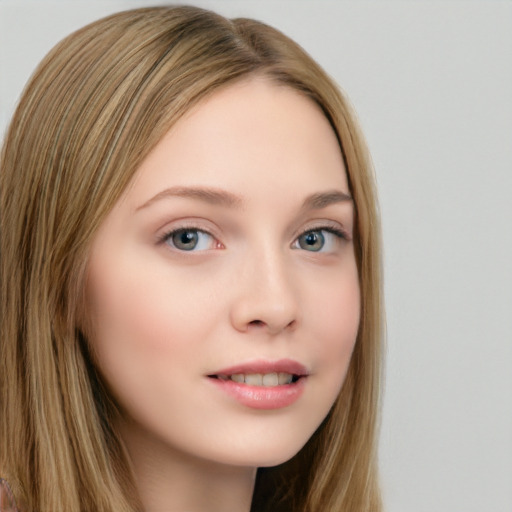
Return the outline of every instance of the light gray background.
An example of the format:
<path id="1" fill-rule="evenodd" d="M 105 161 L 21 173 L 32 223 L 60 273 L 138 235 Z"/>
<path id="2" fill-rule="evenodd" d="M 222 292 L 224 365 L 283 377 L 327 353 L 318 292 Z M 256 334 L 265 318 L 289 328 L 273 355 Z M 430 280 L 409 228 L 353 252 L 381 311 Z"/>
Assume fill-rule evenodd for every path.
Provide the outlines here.
<path id="1" fill-rule="evenodd" d="M 512 1 L 439 1 L 214 0 L 194 2 L 229 16 L 245 15 L 270 22 L 301 43 L 341 85 L 355 104 L 372 152 L 378 176 L 383 217 L 388 328 L 387 373 L 381 442 L 382 479 L 388 512 L 512 512 L 512 46 Z M 55 1 L 0 0 L 0 134 L 4 131 L 20 91 L 39 60 L 61 37 L 90 21 L 117 10 L 164 2 L 71 0 Z"/>

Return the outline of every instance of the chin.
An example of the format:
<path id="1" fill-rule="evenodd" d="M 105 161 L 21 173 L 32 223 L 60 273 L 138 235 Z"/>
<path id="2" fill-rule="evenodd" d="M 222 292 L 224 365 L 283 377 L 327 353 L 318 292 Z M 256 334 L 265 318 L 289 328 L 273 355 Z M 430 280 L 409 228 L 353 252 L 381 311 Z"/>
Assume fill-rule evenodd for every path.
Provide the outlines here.
<path id="1" fill-rule="evenodd" d="M 290 460 L 300 451 L 310 438 L 310 435 L 298 436 L 296 432 L 291 438 L 269 439 L 262 438 L 249 440 L 244 444 L 237 444 L 228 448 L 227 453 L 224 457 L 221 453 L 211 459 L 223 460 L 226 465 L 253 467 L 271 467 L 280 465 Z"/>

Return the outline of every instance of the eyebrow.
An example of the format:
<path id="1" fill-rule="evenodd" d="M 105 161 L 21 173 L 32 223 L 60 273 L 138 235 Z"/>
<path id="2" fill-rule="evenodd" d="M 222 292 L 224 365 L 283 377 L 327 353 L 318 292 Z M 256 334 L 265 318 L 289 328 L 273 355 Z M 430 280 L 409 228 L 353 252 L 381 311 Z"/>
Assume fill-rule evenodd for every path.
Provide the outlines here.
<path id="1" fill-rule="evenodd" d="M 148 207 L 158 201 L 163 199 L 175 197 L 196 199 L 211 205 L 232 208 L 241 208 L 244 202 L 242 198 L 229 192 L 219 189 L 207 187 L 171 187 L 160 192 L 151 198 L 136 209 L 137 211 Z M 352 197 L 347 193 L 337 190 L 332 190 L 324 192 L 315 193 L 307 197 L 303 202 L 300 210 L 322 209 L 336 203 L 349 202 L 353 201 Z"/>
<path id="2" fill-rule="evenodd" d="M 243 202 L 241 198 L 233 194 L 223 190 L 205 187 L 172 187 L 164 190 L 154 196 L 146 202 L 137 208 L 137 210 L 143 209 L 162 199 L 175 197 L 195 199 L 216 206 L 220 206 L 232 208 L 236 207 L 240 208 Z"/>
<path id="3" fill-rule="evenodd" d="M 352 202 L 353 200 L 350 194 L 337 190 L 333 190 L 325 192 L 316 193 L 309 196 L 305 199 L 302 206 L 302 210 L 318 209 L 322 209 L 334 204 L 346 202 Z"/>

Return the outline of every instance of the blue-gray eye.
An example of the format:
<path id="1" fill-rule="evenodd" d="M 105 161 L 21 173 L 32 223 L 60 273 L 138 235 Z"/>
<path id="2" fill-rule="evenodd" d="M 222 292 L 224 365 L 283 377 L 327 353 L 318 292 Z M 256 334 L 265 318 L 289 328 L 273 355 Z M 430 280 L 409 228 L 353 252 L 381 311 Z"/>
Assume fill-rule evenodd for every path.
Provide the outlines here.
<path id="1" fill-rule="evenodd" d="M 212 248 L 213 239 L 212 235 L 198 229 L 192 228 L 182 228 L 169 233 L 166 237 L 166 243 L 177 250 L 184 251 L 195 251 L 206 250 Z"/>
<path id="2" fill-rule="evenodd" d="M 304 250 L 316 252 L 321 251 L 325 244 L 325 238 L 323 230 L 315 230 L 306 232 L 300 236 L 297 241 L 299 247 Z"/>
<path id="3" fill-rule="evenodd" d="M 345 234 L 340 230 L 329 228 L 321 228 L 319 229 L 309 230 L 304 232 L 297 238 L 292 247 L 296 249 L 300 249 L 312 252 L 331 252 L 336 250 L 341 240 L 346 239 Z"/>

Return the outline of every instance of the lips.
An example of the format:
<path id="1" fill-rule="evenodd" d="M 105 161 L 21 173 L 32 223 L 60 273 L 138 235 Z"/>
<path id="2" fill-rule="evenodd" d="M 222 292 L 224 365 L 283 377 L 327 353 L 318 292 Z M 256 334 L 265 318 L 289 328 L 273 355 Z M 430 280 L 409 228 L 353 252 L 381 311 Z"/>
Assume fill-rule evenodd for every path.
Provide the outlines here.
<path id="1" fill-rule="evenodd" d="M 267 361 L 259 360 L 241 364 L 222 369 L 209 376 L 218 376 L 222 375 L 226 376 L 230 376 L 238 374 L 246 375 L 255 374 L 259 374 L 264 375 L 274 373 L 285 373 L 298 376 L 299 377 L 308 375 L 308 372 L 305 366 L 291 359 L 283 359 L 276 361 Z"/>
<path id="2" fill-rule="evenodd" d="M 308 373 L 305 367 L 295 361 L 286 359 L 273 362 L 263 361 L 255 361 L 222 369 L 208 376 L 213 384 L 243 405 L 256 409 L 276 409 L 289 406 L 301 396 Z"/>
<path id="3" fill-rule="evenodd" d="M 298 381 L 302 377 L 306 377 L 308 373 L 307 369 L 301 364 L 295 361 L 288 359 L 284 359 L 273 362 L 265 361 L 255 361 L 238 365 L 223 369 L 208 377 L 220 379 L 224 381 L 229 380 L 242 384 L 253 386 L 261 386 L 268 387 L 291 384 Z"/>

